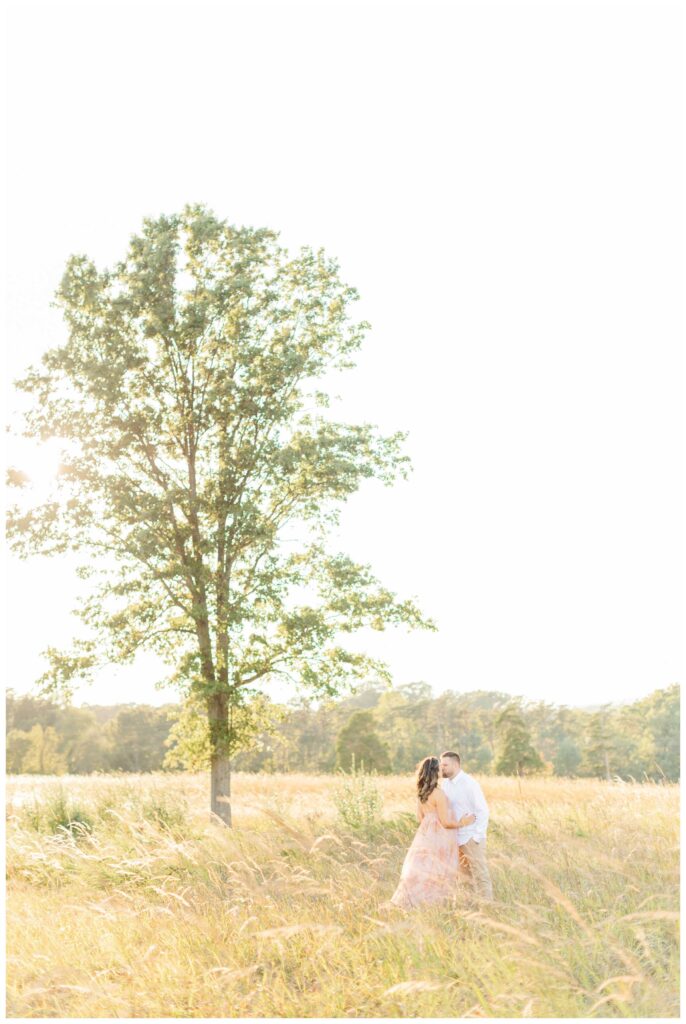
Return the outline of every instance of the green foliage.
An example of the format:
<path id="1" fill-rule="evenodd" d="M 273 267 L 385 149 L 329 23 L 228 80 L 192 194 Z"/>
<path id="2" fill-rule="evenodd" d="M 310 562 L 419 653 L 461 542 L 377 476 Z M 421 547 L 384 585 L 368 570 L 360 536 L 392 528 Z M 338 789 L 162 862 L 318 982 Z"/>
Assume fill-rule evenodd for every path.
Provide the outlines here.
<path id="1" fill-rule="evenodd" d="M 184 832 L 188 823 L 188 806 L 185 800 L 174 799 L 173 803 L 167 795 L 153 792 L 149 797 L 142 802 L 141 813 L 145 820 L 174 835 L 179 835 Z"/>
<path id="2" fill-rule="evenodd" d="M 63 438 L 62 464 L 54 492 L 37 507 L 18 466 L 8 474 L 18 496 L 8 515 L 8 538 L 20 557 L 75 551 L 85 562 L 77 571 L 92 584 L 77 613 L 89 631 L 66 650 L 46 649 L 47 669 L 38 682 L 44 693 L 69 697 L 77 680 L 92 680 L 103 665 L 130 663 L 142 649 L 158 654 L 170 666 L 168 681 L 206 702 L 213 760 L 231 757 L 233 710 L 244 707 L 240 689 L 283 674 L 318 696 L 335 695 L 371 674 L 389 679 L 386 664 L 342 645 L 341 636 L 363 628 L 436 628 L 411 601 L 397 598 L 363 565 L 324 547 L 327 531 L 338 522 L 341 504 L 369 478 L 390 485 L 410 471 L 401 431 L 383 437 L 371 424 L 345 424 L 316 411 L 329 403 L 317 380 L 349 367 L 370 325 L 350 315 L 358 293 L 340 279 L 338 262 L 306 246 L 293 256 L 280 246 L 274 230 L 233 227 L 197 203 L 173 215 L 145 219 L 120 262 L 102 271 L 84 254 L 69 259 L 55 298 L 68 327 L 67 342 L 44 353 L 39 367 L 30 367 L 17 387 L 34 400 L 22 427 L 27 438 Z M 281 544 L 285 528 L 300 528 L 299 551 Z M 139 743 L 120 740 L 115 745 L 129 750 L 128 763 L 142 757 Z"/>
<path id="3" fill-rule="evenodd" d="M 89 810 L 79 805 L 65 790 L 62 785 L 41 794 L 41 799 L 34 798 L 33 803 L 22 808 L 19 817 L 24 825 L 38 832 L 49 834 L 68 834 L 76 838 L 92 833 L 95 822 L 95 815 Z"/>
<path id="4" fill-rule="evenodd" d="M 581 761 L 582 756 L 577 743 L 573 737 L 564 737 L 561 741 L 555 754 L 553 760 L 554 775 L 566 777 L 575 777 Z"/>
<path id="5" fill-rule="evenodd" d="M 529 731 L 523 716 L 517 704 L 511 704 L 501 711 L 496 718 L 496 728 L 499 740 L 499 754 L 495 767 L 496 774 L 513 775 L 521 775 L 542 770 L 544 762 L 532 745 Z"/>
<path id="6" fill-rule="evenodd" d="M 666 780 L 679 779 L 680 745 L 679 723 L 680 719 L 680 689 L 677 684 L 668 688 L 656 691 L 636 705 L 641 715 L 640 728 L 642 748 L 645 754 L 646 764 L 646 774 L 650 777 L 657 777 Z"/>
<path id="7" fill-rule="evenodd" d="M 169 733 L 169 712 L 164 712 L 154 708 L 133 706 L 122 709 L 114 719 L 107 723 L 105 734 L 111 749 L 109 762 L 111 769 L 130 772 L 147 772 L 156 769 L 164 756 L 166 739 Z"/>
<path id="8" fill-rule="evenodd" d="M 332 799 L 337 812 L 339 822 L 342 827 L 350 829 L 361 836 L 372 837 L 377 834 L 381 826 L 382 798 L 372 776 L 362 768 L 357 768 L 353 755 L 350 773 L 341 772 L 341 781 L 332 790 Z"/>
<path id="9" fill-rule="evenodd" d="M 109 765 L 110 746 L 94 713 L 89 710 L 71 707 L 60 707 L 55 704 L 26 696 L 17 699 L 10 690 L 7 696 L 7 722 L 9 730 L 7 738 L 7 771 L 14 772 L 58 773 L 65 770 L 73 774 L 84 774 Z M 29 733 L 40 726 L 41 733 Z"/>
<path id="10" fill-rule="evenodd" d="M 581 766 L 581 775 L 610 779 L 615 770 L 616 760 L 616 735 L 612 725 L 609 706 L 605 706 L 599 711 L 592 714 L 586 732 L 586 741 Z"/>
<path id="11" fill-rule="evenodd" d="M 337 740 L 356 711 L 372 714 L 371 731 L 385 747 L 393 772 L 411 772 L 421 756 L 446 749 L 458 749 L 469 772 L 489 774 L 498 740 L 495 723 L 503 709 L 503 694 L 459 694 L 448 691 L 435 699 L 418 683 L 392 689 L 376 681 L 345 698 L 281 707 L 254 693 L 234 717 L 232 767 L 243 772 L 334 772 L 337 764 Z M 677 781 L 679 777 L 679 687 L 674 685 L 630 705 L 606 708 L 602 713 L 604 734 L 599 728 L 599 712 L 523 702 L 517 704 L 535 750 L 539 751 L 558 776 L 606 777 L 605 747 L 611 776 L 638 780 Z M 61 708 L 54 703 L 7 692 L 7 772 L 29 771 L 24 757 L 31 744 L 29 732 L 36 725 L 54 730 L 70 772 L 108 771 L 115 763 L 123 767 L 132 756 L 152 769 L 205 768 L 209 755 L 207 710 L 200 699 L 158 709 L 144 708 L 140 721 L 157 722 L 149 733 L 140 728 L 137 739 L 148 751 L 131 752 L 129 728 L 117 728 L 117 717 L 131 711 L 130 707 Z M 350 767 L 350 750 L 342 767 Z M 121 750 L 117 749 L 118 737 L 125 741 Z"/>
<path id="12" fill-rule="evenodd" d="M 171 716 L 174 723 L 164 744 L 170 748 L 164 758 L 164 768 L 197 770 L 208 768 L 211 760 L 212 748 L 209 719 L 205 702 L 192 693 Z M 269 698 L 260 693 L 244 690 L 238 695 L 237 702 L 230 705 L 227 734 L 226 751 L 230 758 L 240 751 L 263 748 L 265 737 L 273 735 L 286 713 L 284 708 L 274 705 Z"/>
<path id="13" fill-rule="evenodd" d="M 430 698 L 430 687 L 426 696 L 426 691 L 418 688 L 413 691 L 411 687 L 402 687 L 397 690 L 387 690 L 380 695 L 373 714 L 374 727 L 386 751 L 386 759 L 392 772 L 405 771 L 408 765 L 416 764 L 426 753 L 426 738 L 421 727 L 421 713 Z M 379 771 L 387 769 L 376 764 Z M 358 756 L 362 758 L 363 752 L 359 751 Z M 349 762 L 349 755 L 347 764 L 341 763 L 345 768 Z"/>
<path id="14" fill-rule="evenodd" d="M 465 694 L 459 694 L 448 690 L 429 703 L 426 711 L 428 731 L 433 740 L 432 748 L 438 753 L 446 749 L 456 749 L 473 771 L 489 771 L 495 754 L 495 715 L 498 708 L 509 700 L 508 696 L 497 691 L 477 691 Z"/>
<path id="15" fill-rule="evenodd" d="M 186 798 L 172 797 L 169 792 L 157 787 L 149 791 L 138 787 L 114 787 L 98 793 L 98 798 L 94 803 L 80 804 L 78 798 L 71 795 L 66 787 L 61 785 L 40 790 L 30 802 L 19 809 L 19 818 L 23 825 L 39 833 L 60 835 L 67 833 L 77 838 L 92 834 L 96 829 L 112 825 L 114 811 L 116 822 L 122 813 L 133 814 L 139 820 L 147 822 L 177 838 L 183 837 L 188 832 L 188 804 Z"/>
<path id="16" fill-rule="evenodd" d="M 360 710 L 353 713 L 338 735 L 336 745 L 337 767 L 345 769 L 356 763 L 370 771 L 385 773 L 390 771 L 391 765 L 387 747 L 380 739 L 375 729 L 374 715 L 369 711 Z"/>
<path id="17" fill-rule="evenodd" d="M 51 726 L 44 727 L 37 723 L 31 729 L 27 735 L 28 744 L 22 759 L 22 771 L 29 773 L 50 774 L 63 774 L 67 771 L 66 759 L 59 750 L 59 742 L 56 730 Z"/>
<path id="18" fill-rule="evenodd" d="M 85 774 L 112 764 L 112 745 L 108 738 L 107 724 L 103 727 L 92 710 L 67 706 L 59 709 L 54 725 L 59 737 L 59 749 L 66 761 L 68 771 L 73 774 Z"/>
<path id="19" fill-rule="evenodd" d="M 32 744 L 31 738 L 28 732 L 17 729 L 12 729 L 7 733 L 6 740 L 6 773 L 19 774 L 24 770 L 24 765 L 27 754 Z"/>

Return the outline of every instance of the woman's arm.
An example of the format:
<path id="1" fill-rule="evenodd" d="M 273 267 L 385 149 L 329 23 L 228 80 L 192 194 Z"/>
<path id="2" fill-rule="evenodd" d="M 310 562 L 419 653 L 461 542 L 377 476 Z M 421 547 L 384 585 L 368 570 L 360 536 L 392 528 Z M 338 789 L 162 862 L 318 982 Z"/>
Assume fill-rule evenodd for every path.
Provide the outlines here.
<path id="1" fill-rule="evenodd" d="M 464 815 L 456 822 L 452 817 L 449 803 L 445 794 L 441 789 L 436 789 L 436 804 L 437 814 L 442 827 L 455 829 L 460 828 L 472 823 L 475 819 L 475 815 L 471 814 Z"/>
<path id="2" fill-rule="evenodd" d="M 446 796 L 442 789 L 435 789 L 437 815 L 441 825 L 445 828 L 454 828 L 458 827 L 453 818 L 450 810 L 450 806 Z"/>
<path id="3" fill-rule="evenodd" d="M 417 799 L 416 810 L 416 816 L 418 823 L 421 823 L 425 812 L 424 807 L 419 799 Z"/>

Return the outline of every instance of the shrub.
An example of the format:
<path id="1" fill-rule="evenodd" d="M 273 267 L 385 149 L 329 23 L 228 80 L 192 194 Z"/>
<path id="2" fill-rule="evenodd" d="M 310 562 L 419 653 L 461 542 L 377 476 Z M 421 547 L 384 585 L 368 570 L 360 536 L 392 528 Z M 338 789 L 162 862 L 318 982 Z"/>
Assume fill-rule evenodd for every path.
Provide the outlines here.
<path id="1" fill-rule="evenodd" d="M 57 789 L 49 790 L 41 801 L 34 797 L 33 804 L 25 806 L 20 813 L 20 818 L 26 826 L 40 833 L 59 834 L 68 833 L 76 838 L 92 832 L 95 821 L 92 813 L 79 805 L 65 793 L 64 788 L 60 785 Z"/>
<path id="2" fill-rule="evenodd" d="M 187 823 L 187 805 L 178 801 L 171 803 L 163 797 L 153 793 L 148 799 L 143 802 L 141 810 L 144 819 L 166 831 L 174 832 L 185 827 Z"/>
<path id="3" fill-rule="evenodd" d="M 364 767 L 356 769 L 354 757 L 350 774 L 341 772 L 342 780 L 333 790 L 332 797 L 340 823 L 356 832 L 371 836 L 379 831 L 381 824 L 382 798 L 372 776 L 364 773 Z"/>

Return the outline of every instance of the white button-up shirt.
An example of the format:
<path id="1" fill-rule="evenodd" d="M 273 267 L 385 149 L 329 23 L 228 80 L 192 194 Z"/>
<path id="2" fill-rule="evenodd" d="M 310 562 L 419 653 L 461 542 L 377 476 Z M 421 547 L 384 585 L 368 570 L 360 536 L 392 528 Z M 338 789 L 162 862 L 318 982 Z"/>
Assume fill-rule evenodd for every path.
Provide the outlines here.
<path id="1" fill-rule="evenodd" d="M 474 814 L 477 819 L 472 823 L 456 830 L 458 845 L 463 845 L 473 838 L 477 843 L 485 841 L 489 815 L 489 810 L 479 782 L 462 769 L 451 779 L 445 778 L 441 779 L 441 786 L 446 795 L 455 819 L 458 820 L 466 814 Z"/>

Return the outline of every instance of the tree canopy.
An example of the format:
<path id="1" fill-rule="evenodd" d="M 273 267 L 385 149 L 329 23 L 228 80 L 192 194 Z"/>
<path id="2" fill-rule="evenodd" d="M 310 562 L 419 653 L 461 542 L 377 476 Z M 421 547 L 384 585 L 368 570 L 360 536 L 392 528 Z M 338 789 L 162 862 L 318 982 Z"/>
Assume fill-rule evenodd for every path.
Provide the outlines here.
<path id="1" fill-rule="evenodd" d="M 389 485 L 409 471 L 401 431 L 384 437 L 370 424 L 337 423 L 328 413 L 329 398 L 317 381 L 335 371 L 349 368 L 370 324 L 350 316 L 357 291 L 340 279 L 338 262 L 306 246 L 291 257 L 272 230 L 234 227 L 199 205 L 187 205 L 180 214 L 144 220 L 142 233 L 132 236 L 124 259 L 101 271 L 84 254 L 70 257 L 55 299 L 69 327 L 66 342 L 48 351 L 17 385 L 35 399 L 25 418 L 25 435 L 37 439 L 62 438 L 66 445 L 55 494 L 35 507 L 20 499 L 10 511 L 8 532 L 15 551 L 24 556 L 76 551 L 84 558 L 78 572 L 91 583 L 78 612 L 87 629 L 67 650 L 47 649 L 48 669 L 39 681 L 43 692 L 68 694 L 76 680 L 92 679 L 104 664 L 130 662 L 141 649 L 157 652 L 171 668 L 167 680 L 204 703 L 211 752 L 212 810 L 229 823 L 229 757 L 236 751 L 233 714 L 256 697 L 255 687 L 275 675 L 284 674 L 311 693 L 332 695 L 370 673 L 390 679 L 383 662 L 345 646 L 341 637 L 364 626 L 382 630 L 391 623 L 433 629 L 412 600 L 401 600 L 379 583 L 368 566 L 326 548 L 327 531 L 338 522 L 341 504 L 369 478 Z M 13 466 L 9 481 L 22 491 L 27 477 Z"/>
<path id="2" fill-rule="evenodd" d="M 382 742 L 386 757 L 375 770 L 399 773 L 411 772 L 425 755 L 452 748 L 461 753 L 465 770 L 478 774 L 494 774 L 500 753 L 495 722 L 511 697 L 497 692 L 444 693 L 434 698 L 426 684 L 399 686 L 389 690 L 372 680 L 353 695 L 289 706 L 259 700 L 239 710 L 235 721 L 238 749 L 233 758 L 234 769 L 244 772 L 335 772 L 338 762 L 337 744 L 344 730 L 354 743 L 353 717 L 360 710 L 373 715 L 363 731 L 373 733 Z M 41 737 L 33 727 L 52 728 L 59 739 L 55 758 L 43 759 L 43 772 L 64 763 L 70 773 L 114 770 L 135 771 L 137 765 L 148 764 L 151 770 L 201 769 L 209 764 L 210 753 L 206 729 L 201 721 L 202 702 L 193 700 L 153 709 L 143 706 L 59 707 L 51 700 L 15 695 L 10 690 L 7 696 L 7 771 L 18 772 L 39 771 L 35 747 Z M 606 708 L 606 737 L 611 778 L 676 782 L 680 776 L 679 753 L 680 721 L 679 688 L 676 684 L 631 704 Z M 598 751 L 597 711 L 521 700 L 518 705 L 533 747 L 543 759 L 543 771 L 562 777 L 607 777 L 605 755 Z M 340 762 L 347 772 L 351 765 L 351 750 Z M 132 713 L 138 716 L 139 727 L 130 729 Z M 436 721 L 443 723 L 440 737 L 436 738 Z M 117 722 L 122 715 L 129 723 L 123 729 Z M 516 765 L 505 766 L 516 774 Z"/>

